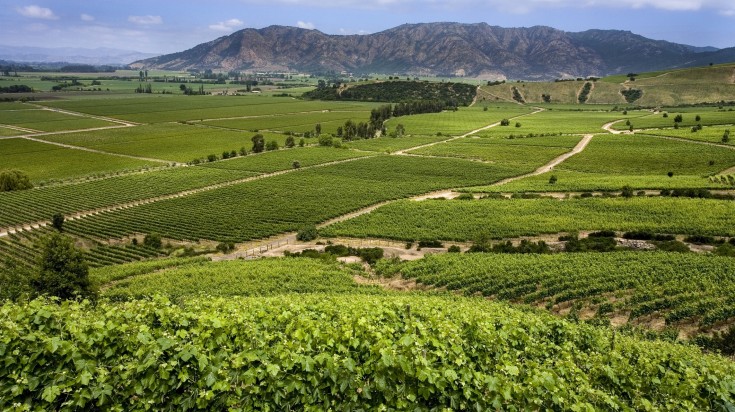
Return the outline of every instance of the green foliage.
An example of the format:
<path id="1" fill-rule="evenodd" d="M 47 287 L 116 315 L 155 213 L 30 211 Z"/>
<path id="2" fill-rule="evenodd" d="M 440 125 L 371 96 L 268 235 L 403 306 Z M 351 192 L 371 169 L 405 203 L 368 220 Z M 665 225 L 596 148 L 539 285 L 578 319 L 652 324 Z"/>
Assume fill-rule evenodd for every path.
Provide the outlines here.
<path id="1" fill-rule="evenodd" d="M 272 141 L 268 141 L 265 147 L 265 150 L 270 151 L 278 150 L 279 146 L 278 147 L 278 142 L 274 140 L 270 140 Z"/>
<path id="2" fill-rule="evenodd" d="M 252 136 L 251 140 L 253 145 L 251 151 L 254 153 L 258 153 L 262 152 L 265 148 L 265 140 L 262 134 L 257 134 L 253 136 Z"/>
<path id="3" fill-rule="evenodd" d="M 588 101 L 590 92 L 591 92 L 592 87 L 592 83 L 590 82 L 585 82 L 582 88 L 579 93 L 578 98 L 578 102 L 582 104 L 586 103 Z"/>
<path id="4" fill-rule="evenodd" d="M 88 266 L 84 258 L 83 252 L 76 247 L 72 238 L 55 233 L 43 238 L 40 245 L 42 253 L 38 263 L 39 267 L 39 274 L 30 281 L 37 294 L 53 296 L 63 299 L 71 299 L 79 297 L 85 298 L 94 297 L 96 293 L 89 279 Z"/>
<path id="5" fill-rule="evenodd" d="M 380 238 L 407 240 L 426 238 L 459 241 L 473 240 L 481 233 L 491 233 L 493 237 L 506 238 L 586 230 L 606 230 L 627 231 L 642 230 L 661 233 L 698 234 L 717 236 L 735 235 L 735 217 L 732 213 L 732 201 L 700 199 L 644 197 L 620 198 L 597 198 L 551 199 L 483 199 L 473 201 L 451 202 L 433 200 L 415 201 L 399 201 L 379 208 L 367 214 L 323 228 L 321 234 L 326 237 L 341 236 Z"/>
<path id="6" fill-rule="evenodd" d="M 53 225 L 51 226 L 59 232 L 63 232 L 63 226 L 65 219 L 63 214 L 57 213 L 52 216 L 51 223 Z"/>
<path id="7" fill-rule="evenodd" d="M 0 372 L 0 407 L 67 411 L 98 408 L 113 410 L 332 410 L 498 410 L 511 407 L 520 410 L 643 410 L 647 408 L 667 411 L 724 409 L 735 401 L 732 385 L 735 367 L 723 358 L 701 354 L 696 348 L 616 336 L 606 329 L 573 324 L 547 316 L 520 311 L 482 300 L 445 297 L 318 296 L 290 295 L 266 298 L 189 299 L 175 305 L 162 298 L 121 303 L 103 302 L 97 305 L 75 302 L 60 305 L 38 299 L 26 305 L 2 305 Z"/>
<path id="8" fill-rule="evenodd" d="M 643 95 L 643 91 L 644 90 L 628 88 L 630 89 L 625 89 L 620 91 L 620 92 L 628 103 L 632 103 L 640 99 Z"/>
<path id="9" fill-rule="evenodd" d="M 145 246 L 150 247 L 156 249 L 160 249 L 162 246 L 162 239 L 160 234 L 155 232 L 154 232 L 147 234 L 144 238 L 143 243 Z"/>
<path id="10" fill-rule="evenodd" d="M 7 300 L 16 300 L 25 297 L 32 296 L 34 292 L 31 282 L 33 275 L 30 269 L 9 257 L 5 257 L 0 263 L 0 302 Z"/>
<path id="11" fill-rule="evenodd" d="M 328 88 L 318 89 L 305 93 L 304 97 L 308 99 L 370 101 L 391 102 L 403 102 L 435 100 L 441 102 L 447 106 L 467 106 L 472 103 L 476 93 L 476 87 L 470 84 L 462 83 L 448 83 L 403 81 L 390 81 L 352 86 L 340 91 L 335 88 Z"/>
<path id="12" fill-rule="evenodd" d="M 5 192 L 23 190 L 31 189 L 33 186 L 28 175 L 21 171 L 17 170 L 6 170 L 0 172 L 0 192 Z"/>
<path id="13" fill-rule="evenodd" d="M 478 293 L 498 299 L 535 305 L 551 301 L 550 306 L 579 302 L 580 308 L 610 302 L 616 309 L 611 312 L 631 313 L 630 322 L 650 314 L 673 326 L 681 322 L 697 327 L 698 332 L 707 332 L 711 326 L 732 318 L 735 308 L 732 294 L 735 289 L 735 260 L 731 258 L 689 253 L 623 251 L 612 253 L 503 254 L 482 253 L 430 255 L 420 260 L 403 263 L 396 270 L 405 278 L 424 284 L 472 294 Z"/>
<path id="14" fill-rule="evenodd" d="M 315 225 L 308 225 L 299 229 L 295 238 L 299 241 L 303 241 L 307 242 L 318 238 L 319 234 L 317 229 Z"/>

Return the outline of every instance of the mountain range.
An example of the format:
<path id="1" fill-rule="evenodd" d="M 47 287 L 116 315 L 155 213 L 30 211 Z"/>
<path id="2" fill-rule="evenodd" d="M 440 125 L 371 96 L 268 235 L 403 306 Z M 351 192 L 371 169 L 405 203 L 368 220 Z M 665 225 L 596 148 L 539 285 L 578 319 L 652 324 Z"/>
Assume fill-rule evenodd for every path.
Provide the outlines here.
<path id="1" fill-rule="evenodd" d="M 174 70 L 197 69 L 258 71 L 345 72 L 363 74 L 372 73 L 441 76 L 465 76 L 491 80 L 508 79 L 538 80 L 649 71 L 735 61 L 735 48 L 719 49 L 711 47 L 698 47 L 651 39 L 627 31 L 611 30 L 589 30 L 581 32 L 567 32 L 544 26 L 525 28 L 505 28 L 486 24 L 438 23 L 403 24 L 378 33 L 363 35 L 329 35 L 316 30 L 282 26 L 271 26 L 261 29 L 244 29 L 184 51 L 138 61 L 132 64 L 133 68 L 165 69 Z"/>

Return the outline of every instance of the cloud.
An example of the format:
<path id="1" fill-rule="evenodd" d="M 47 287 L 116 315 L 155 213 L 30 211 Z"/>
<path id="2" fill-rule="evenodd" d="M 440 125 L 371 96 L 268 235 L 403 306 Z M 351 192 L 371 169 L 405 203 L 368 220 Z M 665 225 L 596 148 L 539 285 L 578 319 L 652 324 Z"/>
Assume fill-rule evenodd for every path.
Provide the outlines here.
<path id="1" fill-rule="evenodd" d="M 37 6 L 35 5 L 31 5 L 29 6 L 16 8 L 16 11 L 20 14 L 26 17 L 33 18 L 49 20 L 55 20 L 59 18 L 55 15 L 51 9 Z"/>
<path id="2" fill-rule="evenodd" d="M 210 25 L 209 24 L 209 29 L 217 31 L 229 32 L 235 30 L 240 27 L 244 26 L 244 22 L 238 19 L 229 19 L 229 20 Z"/>
<path id="3" fill-rule="evenodd" d="M 141 25 L 155 25 L 164 23 L 161 16 L 146 15 L 144 16 L 131 16 L 127 17 L 129 22 Z"/>
<path id="4" fill-rule="evenodd" d="M 90 22 L 95 20 L 95 17 L 88 14 L 84 14 L 84 13 L 80 15 L 80 19 L 83 21 Z"/>
<path id="5" fill-rule="evenodd" d="M 299 28 L 311 30 L 315 29 L 315 25 L 314 24 L 310 22 L 298 21 L 296 24 Z"/>

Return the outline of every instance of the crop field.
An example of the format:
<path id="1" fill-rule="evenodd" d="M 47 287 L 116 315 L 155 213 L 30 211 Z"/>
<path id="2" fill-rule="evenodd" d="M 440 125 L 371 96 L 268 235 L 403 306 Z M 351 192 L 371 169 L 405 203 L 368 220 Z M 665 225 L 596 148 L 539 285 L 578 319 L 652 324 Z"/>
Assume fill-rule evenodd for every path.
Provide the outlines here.
<path id="1" fill-rule="evenodd" d="M 464 138 L 445 143 L 441 143 L 410 151 L 407 153 L 431 156 L 448 157 L 455 157 L 482 161 L 517 168 L 521 170 L 530 171 L 569 151 L 582 139 L 577 136 L 555 136 L 553 137 L 540 137 L 516 139 L 496 139 Z"/>
<path id="2" fill-rule="evenodd" d="M 223 161 L 202 164 L 203 167 L 216 169 L 246 171 L 261 173 L 269 173 L 293 168 L 294 162 L 298 162 L 300 167 L 314 166 L 314 165 L 373 155 L 368 153 L 342 149 L 323 147 L 305 147 L 295 149 L 274 151 L 257 154 L 251 154 L 244 157 L 240 157 Z"/>
<path id="3" fill-rule="evenodd" d="M 576 253 L 549 255 L 457 254 L 433 255 L 418 261 L 408 262 L 393 269 L 400 272 L 402 276 L 428 285 L 461 291 L 469 295 L 480 292 L 483 296 L 557 309 L 572 302 L 601 318 L 626 317 L 631 322 L 649 317 L 663 318 L 667 325 L 694 324 L 697 332 L 703 332 L 735 314 L 735 259 L 728 258 L 666 252 L 651 252 L 647 253 L 623 252 L 606 254 L 594 253 Z"/>
<path id="4" fill-rule="evenodd" d="M 655 130 L 646 130 L 639 133 L 660 136 L 665 136 L 697 141 L 721 144 L 735 145 L 735 138 L 730 138 L 727 142 L 723 141 L 723 137 L 729 129 L 735 137 L 735 126 L 730 125 L 726 126 L 710 126 L 704 127 L 700 130 L 693 132 L 690 128 Z"/>
<path id="5" fill-rule="evenodd" d="M 385 156 L 380 156 L 309 170 L 295 172 L 174 199 L 144 205 L 134 208 L 104 213 L 82 220 L 69 222 L 67 226 L 70 233 L 108 238 L 119 238 L 134 233 L 157 232 L 168 238 L 194 240 L 202 239 L 241 242 L 296 230 L 306 224 L 320 222 L 379 202 L 423 193 L 444 188 L 466 186 L 476 182 L 491 182 L 514 174 L 513 169 L 462 160 Z"/>
<path id="6" fill-rule="evenodd" d="M 214 119 L 221 119 L 231 117 L 256 116 L 329 110 L 369 110 L 378 104 L 354 102 L 334 102 L 302 101 L 287 97 L 253 96 L 207 96 L 153 95 L 155 96 L 118 99 L 51 101 L 42 103 L 45 105 L 89 114 L 106 116 L 143 123 L 157 123 Z"/>
<path id="7" fill-rule="evenodd" d="M 334 263 L 327 263 L 313 259 L 266 259 L 254 261 L 198 262 L 172 268 L 159 270 L 142 276 L 138 275 L 118 281 L 104 291 L 105 295 L 115 299 L 128 298 L 141 298 L 158 294 L 176 298 L 201 295 L 216 296 L 266 296 L 285 293 L 379 293 L 384 290 L 376 286 L 369 287 L 359 285 L 353 280 L 351 272 Z"/>
<path id="8" fill-rule="evenodd" d="M 366 122 L 381 103 L 307 100 L 300 93 L 335 79 L 291 73 L 246 75 L 259 89 L 247 94 L 243 83 L 205 84 L 210 95 L 183 95 L 180 84 L 199 89 L 202 73 L 150 71 L 155 81 L 138 82 L 138 71 L 99 74 L 24 73 L 20 79 L 43 91 L 75 77 L 62 91 L 32 93 L 33 104 L 0 102 L 0 333 L 0 410 L 508 410 L 735 411 L 735 368 L 732 341 L 735 336 L 735 189 L 735 135 L 721 142 L 735 120 L 728 101 L 731 65 L 593 81 L 519 82 L 480 87 L 473 104 L 456 110 L 394 117 L 384 109 L 372 115 L 388 132 L 369 139 L 341 140 L 336 129 L 347 121 Z M 359 81 L 368 100 L 390 95 L 399 86 L 382 75 Z M 593 249 L 591 231 L 612 231 L 608 253 L 571 251 Z M 455 253 L 473 242 L 508 253 Z M 409 96 L 436 85 L 405 81 L 399 87 Z M 450 107 L 442 100 L 410 106 L 421 111 Z M 639 87 L 643 96 L 629 104 L 619 91 Z M 478 80 L 464 79 L 463 97 L 469 103 Z M 252 136 L 263 134 L 267 149 L 254 154 Z M 154 94 L 133 93 L 138 84 L 151 84 Z M 612 134 L 602 127 L 611 122 L 626 133 Z M 712 103 L 693 99 L 697 87 Z M 683 116 L 679 129 L 672 129 L 676 115 Z M 73 115 L 39 108 L 69 110 Z"/>
<path id="9" fill-rule="evenodd" d="M 314 133 L 314 128 L 316 124 L 321 124 L 322 129 L 322 133 L 336 134 L 337 127 L 343 126 L 346 121 L 351 120 L 357 123 L 363 121 L 363 122 L 370 118 L 370 110 L 334 110 L 323 112 L 296 113 L 284 115 L 249 118 L 216 120 L 205 121 L 205 124 L 229 128 L 251 131 L 267 130 L 281 132 L 289 131 L 299 133 L 309 132 Z"/>
<path id="10" fill-rule="evenodd" d="M 562 200 L 552 199 L 513 199 L 447 200 L 399 201 L 383 206 L 368 214 L 328 226 L 319 232 L 325 237 L 366 237 L 412 241 L 424 239 L 435 239 L 457 241 L 472 241 L 484 234 L 497 239 L 591 230 L 649 231 L 655 233 L 716 235 L 721 236 L 735 236 L 735 216 L 732 201 L 703 199 L 643 197 L 627 198 L 595 198 Z"/>
<path id="11" fill-rule="evenodd" d="M 649 114 L 645 116 L 637 116 L 633 119 L 628 116 L 623 117 L 629 119 L 634 129 L 661 128 L 674 128 L 674 120 L 677 115 L 682 115 L 682 120 L 679 124 L 680 127 L 689 128 L 699 124 L 705 126 L 725 124 L 730 125 L 735 124 L 735 112 L 731 111 L 708 108 L 703 108 L 696 112 L 687 112 L 687 113 L 675 111 L 666 112 L 668 117 L 664 117 L 663 113 Z M 628 130 L 629 126 L 623 121 L 612 126 L 618 130 Z M 695 119 L 699 116 L 700 120 Z"/>
<path id="12" fill-rule="evenodd" d="M 43 132 L 51 132 L 67 130 L 76 130 L 88 128 L 112 126 L 116 124 L 101 120 L 70 115 L 42 109 L 30 109 L 28 110 L 0 110 L 0 125 L 10 125 Z"/>
<path id="13" fill-rule="evenodd" d="M 604 133 L 602 126 L 609 122 L 626 118 L 621 112 L 590 111 L 566 111 L 546 110 L 546 111 L 511 121 L 509 126 L 502 126 L 482 132 L 478 136 L 515 135 L 542 134 L 575 134 Z M 627 116 L 632 118 L 646 114 L 646 112 L 638 111 L 629 111 Z M 520 123 L 520 127 L 515 127 L 516 123 Z"/>
<path id="14" fill-rule="evenodd" d="M 658 137 L 637 134 L 633 135 L 596 135 L 584 151 L 570 158 L 549 173 L 512 182 L 507 185 L 493 187 L 471 188 L 470 190 L 479 192 L 552 191 L 570 191 L 619 190 L 627 184 L 635 189 L 661 189 L 717 187 L 708 181 L 707 176 L 716 174 L 735 165 L 735 151 L 726 148 L 665 139 Z M 551 175 L 557 176 L 557 182 L 553 185 L 548 183 Z M 667 176 L 669 172 L 673 173 L 672 177 Z"/>
<path id="15" fill-rule="evenodd" d="M 343 143 L 343 146 L 352 149 L 385 153 L 390 153 L 436 142 L 446 140 L 448 136 L 405 136 L 393 138 L 389 136 L 383 136 L 379 138 L 355 140 Z"/>
<path id="16" fill-rule="evenodd" d="M 116 176 L 73 184 L 57 185 L 37 188 L 32 190 L 4 192 L 0 193 L 0 227 L 6 227 L 50 219 L 53 214 L 60 213 L 67 215 L 82 211 L 88 211 L 133 201 L 152 198 L 257 175 L 253 172 L 197 167 L 187 167 Z"/>
<path id="17" fill-rule="evenodd" d="M 257 133 L 251 132 L 226 130 L 195 125 L 187 125 L 176 123 L 169 124 L 157 124 L 118 129 L 92 131 L 40 137 L 45 140 L 85 147 L 112 153 L 155 158 L 170 161 L 185 162 L 205 158 L 210 154 L 214 154 L 220 157 L 224 151 L 230 152 L 233 150 L 239 152 L 244 146 L 249 153 L 253 144 L 251 138 Z M 286 136 L 272 133 L 261 133 L 267 141 L 274 140 L 283 148 Z"/>
<path id="18" fill-rule="evenodd" d="M 530 113 L 534 109 L 511 104 L 501 104 L 495 103 L 485 111 L 481 107 L 461 108 L 457 111 L 446 111 L 439 113 L 420 114 L 406 117 L 393 118 L 386 122 L 387 129 L 392 130 L 399 124 L 404 125 L 406 134 L 413 135 L 436 135 L 440 133 L 445 136 L 450 135 L 460 135 L 500 121 L 505 118 L 510 118 Z"/>
<path id="19" fill-rule="evenodd" d="M 0 139 L 0 153 L 2 153 L 2 169 L 19 169 L 27 173 L 31 180 L 37 183 L 48 181 L 83 177 L 89 175 L 139 169 L 152 166 L 160 166 L 160 163 L 141 160 L 66 148 L 19 138 Z"/>

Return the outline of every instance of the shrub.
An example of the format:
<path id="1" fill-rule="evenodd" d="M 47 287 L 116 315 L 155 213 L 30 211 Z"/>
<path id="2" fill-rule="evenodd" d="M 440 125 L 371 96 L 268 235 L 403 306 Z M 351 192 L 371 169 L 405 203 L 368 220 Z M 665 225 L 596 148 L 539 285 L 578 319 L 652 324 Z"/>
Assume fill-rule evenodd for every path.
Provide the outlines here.
<path id="1" fill-rule="evenodd" d="M 58 231 L 61 232 L 63 231 L 63 226 L 65 219 L 62 213 L 57 213 L 52 216 L 52 227 Z"/>
<path id="2" fill-rule="evenodd" d="M 153 232 L 151 233 L 150 233 L 145 236 L 143 241 L 143 245 L 156 249 L 160 249 L 162 246 L 162 239 L 160 235 L 160 234 Z"/>
<path id="3" fill-rule="evenodd" d="M 687 245 L 682 242 L 675 240 L 668 240 L 666 241 L 654 242 L 658 250 L 672 252 L 686 253 L 691 252 Z"/>
<path id="4" fill-rule="evenodd" d="M 502 119 L 500 123 L 501 126 L 509 126 L 510 122 L 510 120 L 508 119 Z"/>
<path id="5" fill-rule="evenodd" d="M 453 245 L 449 247 L 447 251 L 449 253 L 460 253 L 461 250 L 459 246 L 457 245 Z"/>
<path id="6" fill-rule="evenodd" d="M 39 260 L 39 274 L 30 281 L 37 294 L 55 296 L 63 299 L 85 298 L 96 297 L 96 292 L 89 279 L 88 268 L 82 251 L 75 246 L 72 238 L 55 233 L 42 239 L 40 246 L 42 251 Z"/>
<path id="7" fill-rule="evenodd" d="M 315 225 L 308 225 L 303 227 L 298 231 L 296 236 L 297 240 L 306 242 L 307 241 L 315 240 L 318 236 L 318 231 Z"/>
<path id="8" fill-rule="evenodd" d="M 31 189 L 33 186 L 28 175 L 21 171 L 17 170 L 8 170 L 0 172 L 0 192 L 23 190 Z"/>
<path id="9" fill-rule="evenodd" d="M 442 248 L 443 244 L 438 240 L 434 239 L 429 240 L 425 239 L 426 240 L 420 240 L 418 243 L 418 247 L 421 248 Z"/>

